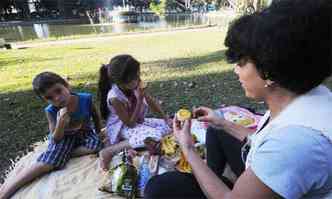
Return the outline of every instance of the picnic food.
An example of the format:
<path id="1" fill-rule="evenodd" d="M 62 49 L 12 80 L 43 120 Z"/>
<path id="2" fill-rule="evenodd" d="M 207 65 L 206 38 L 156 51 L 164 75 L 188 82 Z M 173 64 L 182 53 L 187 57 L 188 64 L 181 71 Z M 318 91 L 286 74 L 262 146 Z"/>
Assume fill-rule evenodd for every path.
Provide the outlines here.
<path id="1" fill-rule="evenodd" d="M 191 112 L 189 110 L 185 109 L 180 109 L 176 114 L 177 118 L 179 121 L 183 121 L 187 120 L 191 118 Z"/>
<path id="2" fill-rule="evenodd" d="M 191 167 L 185 157 L 176 139 L 176 137 L 172 134 L 171 134 L 164 136 L 160 141 L 156 141 L 151 138 L 146 138 L 144 141 L 145 145 L 148 149 L 150 154 L 158 154 L 159 157 L 160 155 L 160 166 L 165 169 L 171 171 L 175 169 L 181 172 L 189 173 L 192 171 Z M 194 145 L 195 143 L 195 150 L 201 157 L 205 157 L 205 153 L 204 146 L 198 142 L 198 139 L 196 135 L 192 134 L 192 140 Z"/>
<path id="3" fill-rule="evenodd" d="M 184 154 L 181 151 L 181 157 L 176 166 L 176 169 L 181 172 L 188 173 L 190 173 L 192 170 L 190 165 L 186 159 L 185 158 Z"/>
<path id="4" fill-rule="evenodd" d="M 231 111 L 224 113 L 225 120 L 226 119 L 235 123 L 243 126 L 246 127 L 250 125 L 255 123 L 255 119 L 243 114 L 238 113 L 234 111 Z"/>
<path id="5" fill-rule="evenodd" d="M 189 163 L 186 159 L 182 151 L 181 154 L 181 155 L 179 160 L 176 165 L 176 169 L 181 172 L 187 173 L 191 173 L 192 171 L 192 169 Z M 204 147 L 201 145 L 199 145 L 197 137 L 193 134 L 192 135 L 193 141 L 195 144 L 195 149 L 196 153 L 198 153 L 203 159 L 205 155 Z"/>
<path id="6" fill-rule="evenodd" d="M 161 150 L 162 154 L 167 156 L 171 156 L 177 153 L 177 151 L 179 148 L 179 146 L 177 142 L 176 143 L 176 138 L 172 135 L 166 135 L 161 141 Z"/>

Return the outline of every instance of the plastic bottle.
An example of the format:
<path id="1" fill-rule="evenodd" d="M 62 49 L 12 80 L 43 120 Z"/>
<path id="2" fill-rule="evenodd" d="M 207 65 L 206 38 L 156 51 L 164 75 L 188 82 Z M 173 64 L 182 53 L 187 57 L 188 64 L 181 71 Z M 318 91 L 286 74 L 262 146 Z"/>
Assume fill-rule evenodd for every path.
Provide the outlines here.
<path id="1" fill-rule="evenodd" d="M 151 176 L 151 175 L 149 167 L 149 162 L 150 156 L 146 154 L 146 155 L 143 156 L 141 161 L 139 171 L 137 185 L 137 195 L 140 197 L 144 197 L 144 192 L 145 186 L 150 178 Z"/>

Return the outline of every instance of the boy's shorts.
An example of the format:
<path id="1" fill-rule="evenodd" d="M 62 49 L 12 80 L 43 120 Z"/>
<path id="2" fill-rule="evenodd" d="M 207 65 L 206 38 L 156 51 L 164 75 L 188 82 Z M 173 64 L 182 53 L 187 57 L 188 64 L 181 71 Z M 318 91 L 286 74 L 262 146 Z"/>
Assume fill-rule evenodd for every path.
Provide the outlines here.
<path id="1" fill-rule="evenodd" d="M 66 162 L 70 159 L 72 151 L 78 147 L 82 146 L 87 148 L 91 150 L 99 151 L 103 146 L 103 145 L 97 134 L 93 130 L 89 130 L 89 131 L 82 133 L 71 135 L 65 135 L 62 140 L 56 143 L 52 135 L 49 135 L 49 142 L 47 150 L 38 157 L 37 162 L 41 162 L 50 165 L 54 166 L 54 168 L 59 169 L 65 166 Z"/>

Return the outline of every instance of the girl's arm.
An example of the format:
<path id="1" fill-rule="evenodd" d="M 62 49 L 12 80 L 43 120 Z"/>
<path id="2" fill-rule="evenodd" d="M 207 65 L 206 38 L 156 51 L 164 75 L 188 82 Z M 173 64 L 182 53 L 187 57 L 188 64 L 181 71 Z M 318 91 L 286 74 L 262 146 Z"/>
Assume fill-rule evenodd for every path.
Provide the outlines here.
<path id="1" fill-rule="evenodd" d="M 46 115 L 48 122 L 49 126 L 49 130 L 52 134 L 55 142 L 59 142 L 64 136 L 64 129 L 69 120 L 69 116 L 66 108 L 61 108 L 63 109 L 60 109 L 55 122 L 50 113 L 47 112 Z"/>
<path id="2" fill-rule="evenodd" d="M 129 115 L 129 114 L 125 106 L 121 101 L 116 98 L 112 98 L 111 101 L 116 113 L 121 121 L 127 126 L 131 128 L 134 127 L 138 120 L 142 105 L 143 105 L 143 98 L 139 97 L 137 100 L 137 103 L 134 111 L 132 115 Z"/>
<path id="3" fill-rule="evenodd" d="M 94 122 L 95 126 L 95 130 L 97 134 L 100 134 L 101 130 L 101 125 L 102 127 L 101 120 L 101 115 L 99 111 L 93 103 L 92 105 L 92 118 Z"/>
<path id="4" fill-rule="evenodd" d="M 147 103 L 153 112 L 155 112 L 161 115 L 166 121 L 166 123 L 169 118 L 167 114 L 163 111 L 159 103 L 151 96 L 147 93 L 145 91 L 145 98 Z"/>

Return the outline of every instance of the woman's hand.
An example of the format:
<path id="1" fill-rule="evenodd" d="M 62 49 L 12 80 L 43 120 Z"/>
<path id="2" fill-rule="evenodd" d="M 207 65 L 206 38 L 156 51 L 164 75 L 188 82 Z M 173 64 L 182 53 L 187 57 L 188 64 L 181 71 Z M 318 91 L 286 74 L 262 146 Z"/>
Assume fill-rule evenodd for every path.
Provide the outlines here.
<path id="1" fill-rule="evenodd" d="M 210 124 L 216 125 L 218 124 L 218 120 L 220 119 L 216 113 L 211 109 L 206 107 L 198 107 L 193 109 L 193 116 L 195 119 L 196 117 L 198 121 L 212 123 Z"/>
<path id="2" fill-rule="evenodd" d="M 182 149 L 184 154 L 187 154 L 189 151 L 194 149 L 194 141 L 191 134 L 191 120 L 186 120 L 182 123 L 184 123 L 181 127 L 181 122 L 175 117 L 173 121 L 173 132 L 179 143 L 181 148 Z"/>

